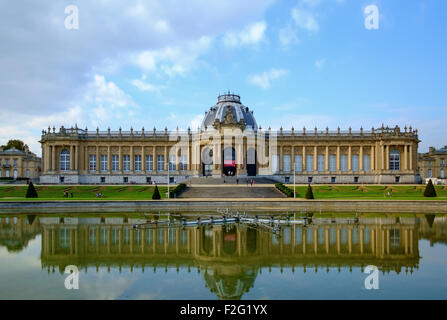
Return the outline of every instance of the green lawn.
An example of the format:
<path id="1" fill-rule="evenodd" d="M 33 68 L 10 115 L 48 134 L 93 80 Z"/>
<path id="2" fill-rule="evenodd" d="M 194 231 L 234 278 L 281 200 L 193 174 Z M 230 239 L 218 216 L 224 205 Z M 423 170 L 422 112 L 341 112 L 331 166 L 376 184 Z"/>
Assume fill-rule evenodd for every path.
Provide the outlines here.
<path id="1" fill-rule="evenodd" d="M 35 186 L 36 190 L 38 194 L 38 198 L 30 199 L 25 198 L 27 186 L 22 185 L 18 186 L 0 186 L 0 201 L 29 200 L 29 201 L 40 200 L 151 200 L 153 192 L 155 186 Z M 162 198 L 166 198 L 167 186 L 158 186 Z M 69 197 L 65 198 L 63 195 L 65 190 L 69 193 Z M 96 195 L 98 193 L 104 194 L 102 198 L 97 198 Z M 74 194 L 72 199 L 70 193 Z M 171 186 L 173 189 L 175 186 Z"/>
<path id="2" fill-rule="evenodd" d="M 383 200 L 447 200 L 447 186 L 435 186 L 437 194 L 437 198 L 427 198 L 423 196 L 425 185 L 393 186 L 361 185 L 351 185 L 347 186 L 341 185 L 313 185 L 312 187 L 315 200 L 316 199 L 360 199 Z M 297 197 L 304 198 L 308 186 L 296 186 Z M 289 185 L 287 186 L 293 189 L 293 185 Z M 392 195 L 389 197 L 387 196 L 388 192 Z"/>

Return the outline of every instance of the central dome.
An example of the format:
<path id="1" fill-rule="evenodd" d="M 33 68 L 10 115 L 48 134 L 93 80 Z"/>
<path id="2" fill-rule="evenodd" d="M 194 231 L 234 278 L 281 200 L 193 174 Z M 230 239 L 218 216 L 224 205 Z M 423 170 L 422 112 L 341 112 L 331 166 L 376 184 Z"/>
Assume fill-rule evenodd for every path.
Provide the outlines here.
<path id="1" fill-rule="evenodd" d="M 244 129 L 257 131 L 258 127 L 252 111 L 241 103 L 239 95 L 227 93 L 228 94 L 219 95 L 217 104 L 210 108 L 206 113 L 201 125 L 201 131 L 206 130 L 212 127 L 218 129 L 223 126 L 237 126 L 244 130 Z"/>

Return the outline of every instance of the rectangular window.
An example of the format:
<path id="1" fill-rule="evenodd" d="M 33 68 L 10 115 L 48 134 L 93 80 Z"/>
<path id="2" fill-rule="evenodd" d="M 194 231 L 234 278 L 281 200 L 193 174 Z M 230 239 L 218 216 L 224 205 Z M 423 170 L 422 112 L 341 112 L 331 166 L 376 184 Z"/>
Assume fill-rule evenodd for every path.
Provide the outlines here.
<path id="1" fill-rule="evenodd" d="M 101 155 L 101 171 L 107 171 L 108 169 L 108 156 L 106 155 Z"/>
<path id="2" fill-rule="evenodd" d="M 176 169 L 176 156 L 174 155 L 169 155 L 169 170 L 171 171 L 175 171 Z"/>
<path id="3" fill-rule="evenodd" d="M 358 172 L 359 170 L 359 156 L 357 155 L 352 155 L 352 171 L 354 172 Z"/>
<path id="4" fill-rule="evenodd" d="M 15 167 L 17 167 L 17 160 L 15 159 L 12 161 L 14 162 L 13 165 Z"/>
<path id="5" fill-rule="evenodd" d="M 371 170 L 370 167 L 370 155 L 363 155 L 363 168 L 365 172 L 369 172 Z"/>
<path id="6" fill-rule="evenodd" d="M 400 169 L 400 155 L 399 151 L 395 150 L 391 150 L 389 157 L 390 166 L 389 164 L 389 166 L 391 171 L 399 171 Z"/>
<path id="7" fill-rule="evenodd" d="M 318 155 L 317 160 L 317 164 L 318 170 L 319 172 L 323 172 L 325 169 L 325 156 L 323 155 Z"/>
<path id="8" fill-rule="evenodd" d="M 123 183 L 128 183 L 128 177 L 123 177 Z"/>
<path id="9" fill-rule="evenodd" d="M 342 172 L 346 172 L 347 171 L 348 163 L 348 158 L 346 154 L 342 154 L 344 155 L 341 155 L 340 160 L 340 164 L 341 170 Z"/>
<path id="10" fill-rule="evenodd" d="M 130 156 L 128 155 L 124 155 L 123 158 L 123 171 L 130 171 Z"/>
<path id="11" fill-rule="evenodd" d="M 302 155 L 295 155 L 295 171 L 298 172 L 302 172 L 303 167 L 302 164 Z"/>
<path id="12" fill-rule="evenodd" d="M 444 159 L 441 159 L 441 166 L 444 166 Z"/>
<path id="13" fill-rule="evenodd" d="M 146 183 L 151 184 L 152 182 L 151 177 L 146 177 Z"/>
<path id="14" fill-rule="evenodd" d="M 314 170 L 313 163 L 313 159 L 314 159 L 313 155 L 306 155 L 306 171 L 311 172 Z"/>
<path id="15" fill-rule="evenodd" d="M 153 156 L 151 155 L 147 155 L 146 158 L 146 170 L 149 171 L 153 171 Z"/>
<path id="16" fill-rule="evenodd" d="M 432 169 L 428 169 L 428 177 L 431 178 L 432 178 Z"/>
<path id="17" fill-rule="evenodd" d="M 164 155 L 158 155 L 157 158 L 157 170 L 160 171 L 164 171 Z"/>
<path id="18" fill-rule="evenodd" d="M 359 177 L 354 177 L 354 183 L 358 183 L 359 181 Z"/>
<path id="19" fill-rule="evenodd" d="M 118 171 L 119 169 L 119 156 L 117 155 L 112 155 L 112 171 Z"/>
<path id="20" fill-rule="evenodd" d="M 331 183 L 336 183 L 336 177 L 331 177 Z"/>
<path id="21" fill-rule="evenodd" d="M 30 178 L 30 172 L 27 168 L 26 173 L 26 178 Z"/>
<path id="22" fill-rule="evenodd" d="M 278 173 L 279 169 L 279 156 L 277 155 L 272 155 L 272 173 Z"/>
<path id="23" fill-rule="evenodd" d="M 187 170 L 187 156 L 185 155 L 181 155 L 180 160 L 180 167 L 179 169 L 183 171 L 186 170 Z"/>
<path id="24" fill-rule="evenodd" d="M 101 177 L 100 180 L 101 183 L 105 183 L 105 177 Z"/>
<path id="25" fill-rule="evenodd" d="M 137 171 L 141 171 L 142 167 L 141 159 L 141 155 L 134 155 L 134 170 Z"/>
<path id="26" fill-rule="evenodd" d="M 331 172 L 335 172 L 336 170 L 336 155 L 330 155 L 329 158 L 329 169 Z"/>
<path id="27" fill-rule="evenodd" d="M 290 172 L 291 165 L 290 162 L 290 155 L 283 155 L 283 171 L 286 172 Z"/>
<path id="28" fill-rule="evenodd" d="M 89 170 L 92 171 L 96 171 L 96 155 L 89 155 Z"/>

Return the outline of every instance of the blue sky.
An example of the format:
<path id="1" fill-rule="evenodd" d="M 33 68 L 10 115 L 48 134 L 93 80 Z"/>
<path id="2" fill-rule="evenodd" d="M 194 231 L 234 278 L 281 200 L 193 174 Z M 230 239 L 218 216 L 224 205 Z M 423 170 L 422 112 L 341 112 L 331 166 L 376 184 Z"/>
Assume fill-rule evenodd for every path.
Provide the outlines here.
<path id="1" fill-rule="evenodd" d="M 206 110 L 216 102 L 218 94 L 229 90 L 241 95 L 242 102 L 253 110 L 259 125 L 265 128 L 318 128 L 367 129 L 384 125 L 418 128 L 421 141 L 419 151 L 426 152 L 429 146 L 441 147 L 447 144 L 446 60 L 447 2 L 440 0 L 375 0 L 215 1 L 193 0 L 187 2 L 173 1 L 89 1 L 74 0 L 36 3 L 29 1 L 3 2 L 0 6 L 0 35 L 3 44 L 0 53 L 0 102 L 0 144 L 11 138 L 20 138 L 26 141 L 34 152 L 40 154 L 39 137 L 43 128 L 63 125 L 105 129 L 154 128 L 196 128 Z M 366 30 L 364 8 L 373 4 L 379 9 L 379 29 Z M 79 29 L 70 31 L 65 28 L 65 7 L 72 4 L 78 7 Z"/>

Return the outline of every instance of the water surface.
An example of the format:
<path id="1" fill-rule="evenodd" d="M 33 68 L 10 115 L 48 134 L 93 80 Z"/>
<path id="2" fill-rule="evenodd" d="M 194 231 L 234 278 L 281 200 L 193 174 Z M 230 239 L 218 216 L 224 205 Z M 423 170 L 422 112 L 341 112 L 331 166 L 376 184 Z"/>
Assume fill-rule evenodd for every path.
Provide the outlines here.
<path id="1" fill-rule="evenodd" d="M 254 228 L 245 224 L 235 224 L 193 227 L 162 226 L 157 228 L 132 228 L 136 224 L 147 222 L 145 216 L 113 215 L 82 215 L 23 215 L 9 216 L 1 215 L 0 220 L 0 299 L 447 299 L 447 229 L 445 216 L 403 216 L 375 217 L 361 216 L 357 222 L 352 219 L 341 218 L 333 219 L 314 218 L 311 224 L 284 226 L 277 235 L 263 228 Z M 75 265 L 80 270 L 78 290 L 66 290 L 64 283 L 67 276 L 64 272 L 67 265 Z M 363 271 L 370 264 L 379 268 L 379 290 L 366 290 L 364 283 L 367 276 Z"/>

